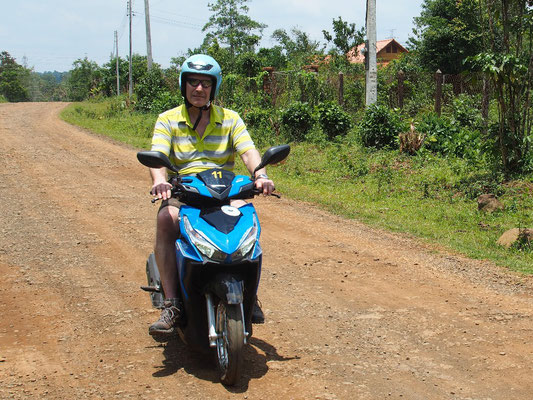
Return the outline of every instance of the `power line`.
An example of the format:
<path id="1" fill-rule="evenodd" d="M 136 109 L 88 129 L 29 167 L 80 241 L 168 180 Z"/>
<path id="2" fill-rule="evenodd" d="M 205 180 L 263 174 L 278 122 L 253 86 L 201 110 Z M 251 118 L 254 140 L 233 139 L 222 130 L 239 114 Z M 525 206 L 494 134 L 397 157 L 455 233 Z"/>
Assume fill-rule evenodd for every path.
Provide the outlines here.
<path id="1" fill-rule="evenodd" d="M 194 24 L 188 22 L 180 21 L 163 17 L 151 14 L 150 16 L 151 20 L 158 22 L 190 29 L 197 30 L 202 30 L 202 27 L 200 25 Z M 144 14 L 140 12 L 134 12 L 134 16 L 144 16 Z"/>

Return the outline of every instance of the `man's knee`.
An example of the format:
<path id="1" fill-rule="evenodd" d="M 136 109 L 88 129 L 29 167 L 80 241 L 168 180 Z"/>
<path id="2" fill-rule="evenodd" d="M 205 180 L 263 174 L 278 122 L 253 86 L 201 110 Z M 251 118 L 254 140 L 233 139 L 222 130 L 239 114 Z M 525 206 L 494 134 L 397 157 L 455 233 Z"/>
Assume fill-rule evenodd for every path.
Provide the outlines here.
<path id="1" fill-rule="evenodd" d="M 157 230 L 159 234 L 168 234 L 177 235 L 179 228 L 178 224 L 179 214 L 179 210 L 175 207 L 168 206 L 160 210 L 157 216 Z"/>

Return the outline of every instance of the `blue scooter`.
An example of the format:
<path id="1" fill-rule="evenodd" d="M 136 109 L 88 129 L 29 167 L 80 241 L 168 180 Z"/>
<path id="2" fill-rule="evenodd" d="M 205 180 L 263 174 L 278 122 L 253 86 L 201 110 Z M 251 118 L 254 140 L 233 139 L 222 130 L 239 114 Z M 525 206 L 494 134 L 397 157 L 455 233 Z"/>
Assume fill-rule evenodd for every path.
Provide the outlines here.
<path id="1" fill-rule="evenodd" d="M 240 377 L 243 364 L 243 351 L 252 334 L 252 312 L 256 297 L 261 271 L 262 252 L 259 240 L 261 230 L 256 211 L 251 202 L 239 208 L 231 206 L 229 201 L 239 199 L 250 199 L 260 193 L 255 187 L 252 178 L 221 169 L 211 169 L 192 176 L 178 176 L 172 179 L 172 196 L 177 197 L 184 205 L 180 207 L 179 218 L 180 236 L 175 243 L 178 275 L 185 315 L 178 329 L 179 336 L 188 346 L 201 351 L 216 349 L 221 382 L 225 385 L 234 385 Z M 160 309 L 163 305 L 164 295 L 153 252 L 148 258 L 146 266 L 148 285 L 141 288 L 150 292 L 153 306 Z M 156 168 L 164 167 L 177 173 L 177 169 L 163 153 L 154 151 L 142 151 L 137 154 L 138 160 L 147 167 Z M 265 152 L 259 165 L 254 172 L 268 165 L 279 163 L 287 157 L 290 151 L 290 145 L 273 146 Z"/>

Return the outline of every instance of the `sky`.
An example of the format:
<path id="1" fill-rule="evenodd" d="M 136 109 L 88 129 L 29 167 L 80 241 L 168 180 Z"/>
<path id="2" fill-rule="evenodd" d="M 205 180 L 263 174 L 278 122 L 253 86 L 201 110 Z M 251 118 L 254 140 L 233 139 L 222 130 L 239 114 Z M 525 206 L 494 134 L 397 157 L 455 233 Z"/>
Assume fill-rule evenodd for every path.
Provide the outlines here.
<path id="1" fill-rule="evenodd" d="M 37 72 L 70 70 L 75 60 L 86 57 L 100 65 L 105 64 L 115 52 L 114 31 L 118 32 L 118 55 L 127 58 L 129 51 L 129 23 L 126 0 L 0 0 L 1 19 L 0 26 L 0 51 L 7 51 L 19 63 Z M 280 28 L 289 31 L 295 27 L 307 33 L 311 39 L 324 43 L 322 30 L 332 31 L 332 20 L 341 16 L 344 21 L 356 24 L 357 29 L 364 27 L 366 0 L 252 0 L 247 3 L 250 18 L 269 26 L 263 31 L 262 47 L 271 47 L 277 43 L 270 38 L 273 31 Z M 211 14 L 207 5 L 216 0 L 149 0 L 153 60 L 165 68 L 169 67 L 171 58 L 185 54 L 189 48 L 193 49 L 201 44 L 205 35 L 202 29 Z M 404 46 L 412 34 L 413 18 L 419 16 L 423 0 L 377 0 L 377 40 L 393 38 Z M 133 0 L 132 45 L 134 53 L 145 55 L 147 51 L 144 0 Z"/>

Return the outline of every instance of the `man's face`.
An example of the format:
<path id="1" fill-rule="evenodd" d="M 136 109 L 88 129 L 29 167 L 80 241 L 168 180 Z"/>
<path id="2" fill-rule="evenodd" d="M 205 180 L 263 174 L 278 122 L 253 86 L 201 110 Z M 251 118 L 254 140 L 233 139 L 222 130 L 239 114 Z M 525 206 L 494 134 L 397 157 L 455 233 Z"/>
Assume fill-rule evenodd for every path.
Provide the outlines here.
<path id="1" fill-rule="evenodd" d="M 185 80 L 186 82 L 186 95 L 187 99 L 193 106 L 197 107 L 201 107 L 205 106 L 208 102 L 210 98 L 211 91 L 213 90 L 213 85 L 208 87 L 204 87 L 204 82 L 208 81 L 212 83 L 212 79 L 210 76 L 201 74 L 188 74 Z M 200 81 L 198 85 L 196 87 L 192 85 L 189 81 L 193 81 L 194 84 L 198 83 L 197 81 Z"/>

